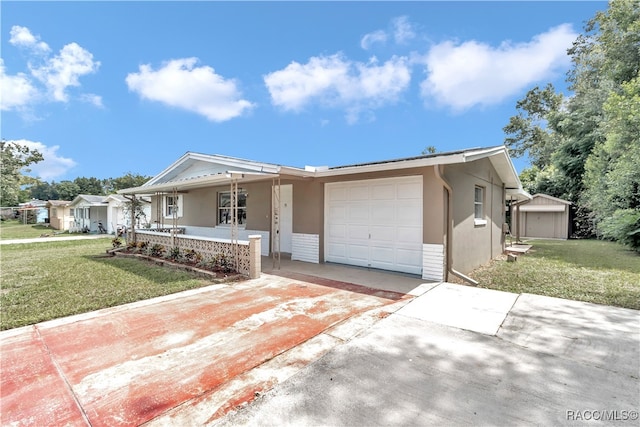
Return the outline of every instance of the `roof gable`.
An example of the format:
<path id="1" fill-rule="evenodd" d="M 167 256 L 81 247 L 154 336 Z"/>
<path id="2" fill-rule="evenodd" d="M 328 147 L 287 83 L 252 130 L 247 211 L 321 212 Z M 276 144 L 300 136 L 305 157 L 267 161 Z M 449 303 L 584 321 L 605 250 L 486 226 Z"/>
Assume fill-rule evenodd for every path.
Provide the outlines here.
<path id="1" fill-rule="evenodd" d="M 99 205 L 106 205 L 106 196 L 90 195 L 78 195 L 70 204 L 69 206 L 75 206 L 82 203 L 85 204 L 98 206 Z"/>
<path id="2" fill-rule="evenodd" d="M 143 187 L 154 185 L 188 180 L 199 177 L 225 174 L 231 171 L 236 172 L 264 172 L 277 173 L 280 167 L 278 165 L 219 155 L 210 155 L 188 152 L 163 171 L 144 184 Z"/>

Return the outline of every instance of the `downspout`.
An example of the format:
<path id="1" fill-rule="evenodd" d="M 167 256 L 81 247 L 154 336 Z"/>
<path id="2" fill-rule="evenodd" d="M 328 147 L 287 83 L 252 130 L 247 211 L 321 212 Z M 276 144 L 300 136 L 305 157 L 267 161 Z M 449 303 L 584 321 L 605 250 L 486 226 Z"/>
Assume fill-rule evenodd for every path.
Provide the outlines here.
<path id="1" fill-rule="evenodd" d="M 453 269 L 452 249 L 453 235 L 453 229 L 452 225 L 453 221 L 453 215 L 452 208 L 453 210 L 452 195 L 452 188 L 440 173 L 440 165 L 435 165 L 434 168 L 435 174 L 447 191 L 447 220 L 446 243 L 445 266 L 445 280 L 447 280 L 447 274 L 451 273 L 462 280 L 475 286 L 477 286 L 479 283 L 473 279 Z"/>

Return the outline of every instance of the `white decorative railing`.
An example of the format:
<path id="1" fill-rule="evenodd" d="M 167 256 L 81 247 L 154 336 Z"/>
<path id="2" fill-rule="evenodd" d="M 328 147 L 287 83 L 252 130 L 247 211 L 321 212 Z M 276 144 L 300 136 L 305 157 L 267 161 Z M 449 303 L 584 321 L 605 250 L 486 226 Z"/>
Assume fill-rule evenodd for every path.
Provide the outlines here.
<path id="1" fill-rule="evenodd" d="M 189 250 L 193 250 L 204 256 L 213 258 L 221 254 L 232 259 L 235 259 L 236 249 L 236 245 L 229 239 L 223 239 L 198 236 L 192 236 L 181 234 L 176 234 L 172 236 L 171 233 L 145 230 L 135 230 L 136 242 L 143 242 L 151 246 L 157 244 L 161 245 L 167 250 L 177 246 L 181 251 Z M 249 240 L 237 240 L 238 273 L 246 275 L 252 278 L 258 277 L 261 270 L 261 258 L 260 253 L 261 239 L 260 235 L 248 236 Z"/>

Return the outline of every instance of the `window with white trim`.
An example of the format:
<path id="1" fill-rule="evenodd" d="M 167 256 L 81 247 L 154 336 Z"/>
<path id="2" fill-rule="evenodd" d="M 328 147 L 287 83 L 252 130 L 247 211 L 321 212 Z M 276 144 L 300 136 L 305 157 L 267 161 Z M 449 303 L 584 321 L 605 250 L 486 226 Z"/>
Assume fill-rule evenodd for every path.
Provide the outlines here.
<path id="1" fill-rule="evenodd" d="M 174 218 L 174 212 L 176 217 L 182 217 L 182 211 L 183 199 L 181 195 L 166 195 L 163 200 L 164 207 L 163 208 L 165 218 Z"/>
<path id="2" fill-rule="evenodd" d="M 231 224 L 232 220 L 231 191 L 223 191 L 218 193 L 218 214 L 217 223 L 220 225 Z M 239 189 L 237 194 L 238 200 L 237 207 L 238 205 L 238 224 L 242 225 L 246 223 L 246 206 L 247 194 L 245 190 Z"/>
<path id="3" fill-rule="evenodd" d="M 481 186 L 475 186 L 474 195 L 474 225 L 485 225 L 487 222 L 485 218 L 484 211 L 485 188 Z"/>

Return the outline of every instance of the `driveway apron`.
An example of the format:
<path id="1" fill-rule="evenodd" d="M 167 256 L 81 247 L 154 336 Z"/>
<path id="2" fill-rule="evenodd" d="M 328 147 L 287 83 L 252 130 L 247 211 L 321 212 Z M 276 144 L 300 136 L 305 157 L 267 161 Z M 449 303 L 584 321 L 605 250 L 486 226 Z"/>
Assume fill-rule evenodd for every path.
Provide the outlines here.
<path id="1" fill-rule="evenodd" d="M 228 285 L 210 287 L 7 331 L 0 334 L 2 373 L 0 408 L 2 425 L 86 425 L 99 426 L 140 425 L 192 400 L 199 400 L 221 388 L 224 384 L 355 315 L 411 297 L 398 293 L 372 289 L 325 279 L 277 277 L 263 274 L 261 278 Z M 214 417 L 223 416 L 233 405 L 223 406 L 223 410 L 212 409 Z"/>

